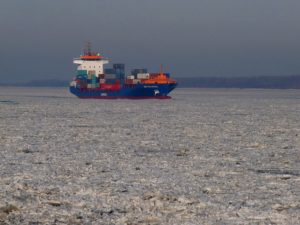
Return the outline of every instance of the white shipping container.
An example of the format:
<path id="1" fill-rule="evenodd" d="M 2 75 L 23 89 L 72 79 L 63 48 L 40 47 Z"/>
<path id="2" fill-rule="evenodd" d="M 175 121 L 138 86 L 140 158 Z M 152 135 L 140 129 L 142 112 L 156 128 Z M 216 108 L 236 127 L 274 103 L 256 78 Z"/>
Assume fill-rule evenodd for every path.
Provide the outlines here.
<path id="1" fill-rule="evenodd" d="M 105 79 L 100 79 L 99 82 L 100 84 L 104 84 L 105 83 Z"/>
<path id="2" fill-rule="evenodd" d="M 87 84 L 87 88 L 92 88 L 92 84 Z"/>
<path id="3" fill-rule="evenodd" d="M 149 73 L 138 73 L 137 76 L 138 79 L 149 79 L 150 75 Z"/>
<path id="4" fill-rule="evenodd" d="M 127 79 L 134 79 L 135 78 L 134 75 L 129 75 L 128 74 Z"/>

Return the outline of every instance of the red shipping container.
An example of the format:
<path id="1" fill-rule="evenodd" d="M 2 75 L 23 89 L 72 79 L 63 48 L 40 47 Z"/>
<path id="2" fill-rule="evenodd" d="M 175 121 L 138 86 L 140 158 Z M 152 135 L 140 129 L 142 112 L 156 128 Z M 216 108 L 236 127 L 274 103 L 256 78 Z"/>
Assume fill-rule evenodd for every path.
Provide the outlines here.
<path id="1" fill-rule="evenodd" d="M 115 91 L 116 90 L 120 90 L 121 89 L 121 85 L 118 83 L 116 84 L 100 84 L 100 88 L 106 90 L 111 90 Z"/>

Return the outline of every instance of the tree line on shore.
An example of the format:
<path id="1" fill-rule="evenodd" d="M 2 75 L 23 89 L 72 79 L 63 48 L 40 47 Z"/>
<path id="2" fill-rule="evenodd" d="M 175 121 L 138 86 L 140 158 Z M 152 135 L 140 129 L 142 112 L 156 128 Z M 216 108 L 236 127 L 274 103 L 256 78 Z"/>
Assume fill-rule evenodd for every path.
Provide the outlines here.
<path id="1" fill-rule="evenodd" d="M 179 77 L 174 79 L 179 83 L 178 87 L 187 88 L 255 88 L 278 89 L 300 89 L 300 75 L 293 75 L 289 76 L 267 76 L 245 77 Z M 18 83 L 0 83 L 1 86 L 16 86 L 39 87 L 65 87 L 69 85 L 69 81 L 63 80 L 54 79 L 50 80 L 33 80 L 28 82 Z"/>

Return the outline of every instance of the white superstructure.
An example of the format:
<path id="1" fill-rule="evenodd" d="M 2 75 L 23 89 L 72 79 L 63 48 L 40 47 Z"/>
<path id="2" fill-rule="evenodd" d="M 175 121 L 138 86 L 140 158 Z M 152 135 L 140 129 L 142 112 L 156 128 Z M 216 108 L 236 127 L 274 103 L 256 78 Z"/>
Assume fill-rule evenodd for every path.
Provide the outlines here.
<path id="1" fill-rule="evenodd" d="M 77 70 L 86 70 L 88 74 L 92 74 L 98 76 L 104 74 L 104 65 L 109 63 L 109 61 L 103 58 L 100 54 L 101 53 L 95 53 L 91 51 L 91 43 L 89 42 L 87 42 L 86 49 L 84 50 L 84 54 L 79 57 L 81 58 L 75 58 L 73 61 L 73 63 L 78 65 Z"/>
<path id="2" fill-rule="evenodd" d="M 95 71 L 95 74 L 98 78 L 99 74 L 104 74 L 104 65 L 109 63 L 109 61 L 105 59 L 84 59 L 84 55 L 83 57 L 74 59 L 73 62 L 73 63 L 78 65 L 77 70 L 84 70 L 91 71 Z"/>

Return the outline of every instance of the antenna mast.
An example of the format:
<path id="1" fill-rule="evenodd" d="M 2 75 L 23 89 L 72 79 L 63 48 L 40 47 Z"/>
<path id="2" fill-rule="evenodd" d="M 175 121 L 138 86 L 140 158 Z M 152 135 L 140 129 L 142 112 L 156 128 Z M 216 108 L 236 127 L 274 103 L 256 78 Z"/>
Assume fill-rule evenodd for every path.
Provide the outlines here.
<path id="1" fill-rule="evenodd" d="M 92 55 L 91 50 L 91 42 L 88 41 L 86 44 L 84 51 L 84 55 Z"/>
<path id="2" fill-rule="evenodd" d="M 160 67 L 160 75 L 163 75 L 163 64 L 161 64 Z"/>

